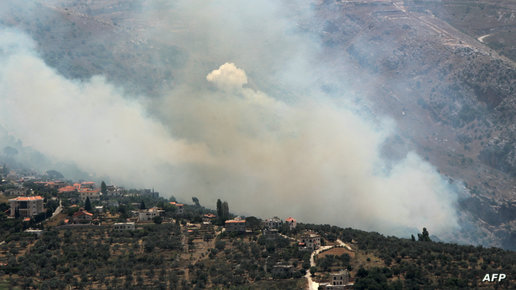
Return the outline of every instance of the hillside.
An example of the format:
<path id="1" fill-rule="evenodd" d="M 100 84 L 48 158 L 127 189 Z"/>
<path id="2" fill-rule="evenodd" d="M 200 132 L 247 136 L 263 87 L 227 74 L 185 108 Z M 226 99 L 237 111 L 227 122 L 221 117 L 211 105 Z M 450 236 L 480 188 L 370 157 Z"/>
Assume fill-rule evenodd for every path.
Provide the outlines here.
<path id="1" fill-rule="evenodd" d="M 389 116 L 397 122 L 399 133 L 384 146 L 385 155 L 394 160 L 403 158 L 408 150 L 415 150 L 452 182 L 464 182 L 465 192 L 458 202 L 463 229 L 457 237 L 458 241 L 515 249 L 516 241 L 516 123 L 514 117 L 516 106 L 515 86 L 516 74 L 514 41 L 515 7 L 511 1 L 431 1 L 419 0 L 393 1 L 379 0 L 375 1 L 358 0 L 354 1 L 316 1 L 310 18 L 298 12 L 296 5 L 290 3 L 292 21 L 298 23 L 300 29 L 318 36 L 322 41 L 320 62 L 345 84 L 351 83 L 351 89 L 358 94 L 375 114 Z M 36 41 L 38 51 L 49 66 L 70 79 L 85 79 L 100 74 L 132 95 L 144 94 L 156 99 L 170 87 L 180 86 L 175 82 L 174 67 L 183 65 L 186 57 L 179 44 L 167 42 L 153 29 L 163 26 L 164 19 L 143 17 L 141 11 L 158 9 L 165 14 L 177 8 L 159 0 L 151 7 L 140 1 L 94 1 L 87 5 L 73 0 L 57 1 L 34 1 L 29 5 L 15 3 L 2 5 L 1 24 L 27 32 Z M 321 88 L 330 94 L 339 90 L 339 83 L 321 83 Z M 186 27 L 173 27 L 179 31 Z"/>
<path id="2" fill-rule="evenodd" d="M 494 35 L 509 33 L 514 36 L 514 8 L 509 1 L 500 1 L 495 5 L 489 5 L 480 1 L 474 3 L 459 1 L 336 1 L 327 1 L 316 8 L 320 23 L 306 23 L 306 28 L 318 32 L 325 41 L 328 59 L 337 74 L 348 77 L 349 62 L 361 76 L 360 92 L 368 96 L 377 113 L 389 114 L 397 121 L 402 133 L 391 141 L 385 149 L 392 157 L 402 153 L 407 148 L 413 148 L 452 180 L 462 180 L 471 195 L 459 201 L 461 207 L 483 229 L 470 239 L 478 241 L 496 240 L 495 244 L 512 248 L 516 243 L 514 232 L 516 224 L 514 193 L 516 189 L 515 166 L 516 147 L 514 114 L 516 107 L 516 65 L 510 56 L 514 46 L 509 42 L 516 37 L 508 37 L 505 46 L 488 45 L 478 40 L 479 31 L 492 29 Z M 488 21 L 477 21 L 473 20 L 486 16 Z"/>
<path id="3" fill-rule="evenodd" d="M 401 289 L 427 287 L 435 289 L 465 288 L 492 289 L 494 283 L 501 289 L 511 289 L 515 287 L 516 253 L 493 248 L 487 248 L 432 242 L 413 241 L 350 229 L 345 229 L 324 225 L 300 225 L 293 231 L 284 231 L 285 238 L 267 239 L 256 230 L 247 234 L 217 234 L 213 239 L 190 235 L 186 227 L 167 222 L 162 224 L 140 224 L 135 232 L 117 232 L 110 229 L 109 222 L 103 226 L 63 227 L 48 228 L 39 239 L 32 234 L 16 233 L 9 236 L 1 247 L 0 258 L 7 261 L 0 269 L 0 278 L 13 287 L 48 289 L 81 288 L 108 289 L 118 288 L 131 289 L 153 288 L 170 289 L 202 289 L 206 288 L 229 289 L 299 289 L 307 286 L 303 276 L 309 268 L 316 281 L 327 281 L 329 273 L 342 269 L 348 269 L 356 289 Z M 315 256 L 316 265 L 311 268 L 309 262 L 310 252 L 299 250 L 295 238 L 307 228 L 321 235 L 323 245 L 335 245 L 338 238 L 351 245 L 351 251 L 327 251 Z M 293 265 L 293 272 L 286 277 L 279 276 L 271 269 L 278 264 Z M 481 282 L 486 273 L 499 273 L 506 273 L 508 279 L 501 282 Z"/>

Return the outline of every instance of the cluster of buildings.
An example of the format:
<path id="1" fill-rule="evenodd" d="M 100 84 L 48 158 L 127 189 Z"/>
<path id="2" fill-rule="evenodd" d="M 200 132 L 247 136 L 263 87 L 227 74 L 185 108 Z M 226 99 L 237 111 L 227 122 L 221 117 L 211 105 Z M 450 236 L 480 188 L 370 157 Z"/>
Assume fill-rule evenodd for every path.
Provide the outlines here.
<path id="1" fill-rule="evenodd" d="M 266 219 L 264 222 L 264 227 L 267 229 L 280 229 L 283 225 L 285 223 L 291 231 L 297 227 L 297 222 L 295 218 L 289 217 L 284 221 L 279 218 L 275 216 L 276 217 Z"/>

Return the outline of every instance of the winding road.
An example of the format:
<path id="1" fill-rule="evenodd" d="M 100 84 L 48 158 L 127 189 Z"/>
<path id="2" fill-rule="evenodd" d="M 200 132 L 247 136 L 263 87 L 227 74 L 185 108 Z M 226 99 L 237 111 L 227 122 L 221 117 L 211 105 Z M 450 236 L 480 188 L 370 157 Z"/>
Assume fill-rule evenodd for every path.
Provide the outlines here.
<path id="1" fill-rule="evenodd" d="M 316 266 L 315 259 L 315 255 L 317 255 L 321 252 L 332 248 L 336 246 L 324 246 L 312 252 L 312 253 L 310 257 L 310 267 L 312 267 Z M 316 282 L 312 279 L 310 270 L 308 269 L 305 276 L 306 277 L 308 282 L 308 286 L 307 289 L 312 290 L 317 290 L 320 284 Z M 347 244 L 343 242 L 339 239 L 335 240 L 337 241 L 338 245 L 346 248 L 351 251 L 352 251 L 351 247 Z"/>
<path id="2" fill-rule="evenodd" d="M 477 38 L 478 41 L 482 43 L 484 43 L 484 40 L 485 38 L 490 36 L 492 34 L 485 34 L 487 35 L 483 35 Z"/>

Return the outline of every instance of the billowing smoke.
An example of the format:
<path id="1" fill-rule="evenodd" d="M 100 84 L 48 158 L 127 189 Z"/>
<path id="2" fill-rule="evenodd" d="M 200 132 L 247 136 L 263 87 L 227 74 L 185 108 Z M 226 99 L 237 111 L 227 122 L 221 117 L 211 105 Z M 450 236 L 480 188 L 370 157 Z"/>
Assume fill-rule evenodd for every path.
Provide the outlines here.
<path id="1" fill-rule="evenodd" d="M 328 223 L 396 234 L 405 234 L 425 226 L 437 235 L 447 235 L 458 228 L 455 204 L 457 190 L 430 165 L 412 151 L 393 163 L 380 154 L 386 139 L 396 133 L 396 124 L 387 118 L 370 114 L 356 100 L 356 95 L 342 87 L 326 68 L 327 63 L 319 61 L 319 43 L 310 34 L 301 32 L 284 7 L 272 1 L 258 3 L 194 1 L 178 1 L 171 10 L 147 8 L 141 13 L 158 24 L 147 36 L 159 35 L 159 40 L 175 45 L 186 55 L 182 65 L 174 68 L 175 81 L 171 89 L 158 98 L 126 96 L 122 88 L 114 86 L 98 75 L 86 81 L 66 79 L 44 63 L 32 41 L 19 32 L 4 29 L 0 35 L 0 125 L 27 145 L 58 161 L 72 161 L 85 171 L 110 177 L 115 182 L 131 186 L 153 186 L 165 194 L 171 194 L 185 201 L 195 195 L 206 205 L 214 204 L 217 198 L 227 200 L 232 211 L 246 215 L 271 216 L 293 216 L 304 222 Z M 319 88 L 323 80 L 340 89 L 329 96 Z M 309 9 L 295 7 L 303 17 L 309 17 Z"/>

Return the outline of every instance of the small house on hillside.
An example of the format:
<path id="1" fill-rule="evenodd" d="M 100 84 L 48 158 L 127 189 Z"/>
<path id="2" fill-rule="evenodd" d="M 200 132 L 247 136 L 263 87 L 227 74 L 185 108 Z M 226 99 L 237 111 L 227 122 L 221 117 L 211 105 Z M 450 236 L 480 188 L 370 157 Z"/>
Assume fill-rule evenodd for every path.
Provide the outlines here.
<path id="1" fill-rule="evenodd" d="M 113 226 L 113 230 L 118 231 L 127 231 L 127 230 L 131 231 L 135 230 L 135 223 L 133 222 L 126 222 L 124 223 L 115 223 Z"/>
<path id="2" fill-rule="evenodd" d="M 78 223 L 82 224 L 87 223 L 91 223 L 93 216 L 93 214 L 81 208 L 81 209 L 74 213 L 72 217 L 72 222 L 78 224 Z"/>
<path id="3" fill-rule="evenodd" d="M 233 220 L 226 220 L 225 223 L 226 232 L 245 232 L 246 228 L 246 221 L 244 220 L 239 220 L 235 219 Z"/>
<path id="4" fill-rule="evenodd" d="M 163 210 L 160 209 L 156 207 L 151 208 L 146 210 L 140 210 L 138 213 L 138 221 L 141 222 L 152 221 L 155 217 L 160 216 L 163 211 Z"/>
<path id="5" fill-rule="evenodd" d="M 170 204 L 176 207 L 176 214 L 179 215 L 183 215 L 184 213 L 184 204 L 174 202 L 170 202 Z"/>
<path id="6" fill-rule="evenodd" d="M 290 217 L 286 219 L 286 224 L 288 225 L 290 230 L 292 230 L 296 228 L 297 227 L 297 223 L 296 219 L 295 219 L 291 217 Z"/>
<path id="7" fill-rule="evenodd" d="M 9 199 L 10 209 L 10 216 L 13 217 L 17 216 L 24 217 L 32 217 L 44 212 L 45 212 L 43 203 L 44 201 L 43 197 L 39 196 L 20 196 L 13 199 Z"/>
<path id="8" fill-rule="evenodd" d="M 306 247 L 308 249 L 313 251 L 314 250 L 318 249 L 321 245 L 321 238 L 318 234 L 311 232 L 307 232 L 300 236 L 300 243 L 303 243 Z"/>
<path id="9" fill-rule="evenodd" d="M 280 218 L 276 217 L 274 217 L 265 220 L 264 224 L 267 229 L 278 229 L 282 226 L 283 222 Z"/>

